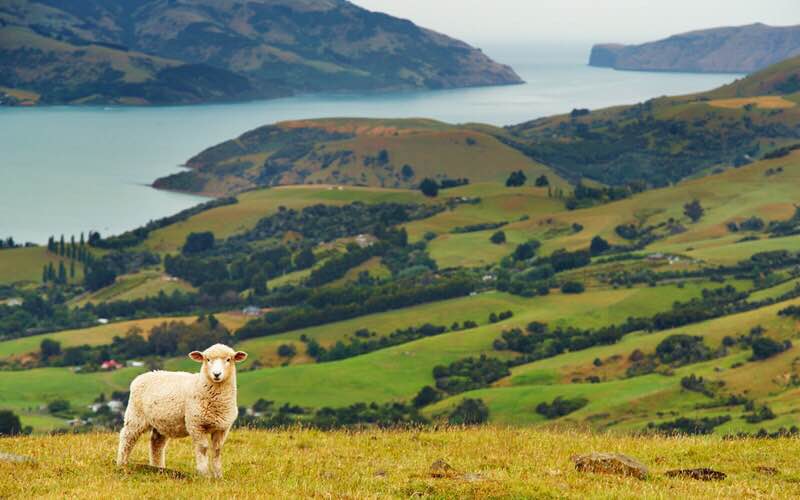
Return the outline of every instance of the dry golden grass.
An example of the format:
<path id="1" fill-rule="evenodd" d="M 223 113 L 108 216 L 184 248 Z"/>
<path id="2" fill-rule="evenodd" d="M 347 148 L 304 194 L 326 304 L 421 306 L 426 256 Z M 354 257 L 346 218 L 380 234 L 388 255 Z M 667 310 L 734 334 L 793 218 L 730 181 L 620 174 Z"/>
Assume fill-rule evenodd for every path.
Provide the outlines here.
<path id="1" fill-rule="evenodd" d="M 709 105 L 716 107 L 730 109 L 738 109 L 750 104 L 762 109 L 787 109 L 795 106 L 797 104 L 780 96 L 761 96 L 759 97 L 733 98 L 729 99 L 719 99 L 710 101 Z"/>
<path id="2" fill-rule="evenodd" d="M 391 497 L 476 498 L 798 498 L 800 487 L 796 451 L 800 443 L 794 439 L 725 441 L 715 438 L 638 438 L 566 432 L 487 427 L 482 428 L 414 431 L 323 432 L 300 429 L 274 432 L 234 430 L 223 452 L 225 479 L 219 480 L 200 479 L 194 474 L 190 441 L 178 440 L 168 446 L 167 465 L 178 473 L 166 475 L 135 468 L 123 472 L 112 465 L 116 444 L 116 434 L 99 434 L 0 439 L 0 451 L 34 457 L 36 464 L 12 464 L 0 462 L 0 495 L 9 498 L 379 498 Z M 594 451 L 622 452 L 638 459 L 651 468 L 648 480 L 576 472 L 570 456 Z M 667 469 L 709 467 L 729 474 L 724 481 L 708 482 L 664 477 Z M 430 473 L 430 465 L 441 458 L 456 470 L 447 478 L 433 478 Z M 133 463 L 146 464 L 147 439 L 142 439 L 134 452 Z M 756 470 L 759 466 L 777 469 L 772 476 Z"/>

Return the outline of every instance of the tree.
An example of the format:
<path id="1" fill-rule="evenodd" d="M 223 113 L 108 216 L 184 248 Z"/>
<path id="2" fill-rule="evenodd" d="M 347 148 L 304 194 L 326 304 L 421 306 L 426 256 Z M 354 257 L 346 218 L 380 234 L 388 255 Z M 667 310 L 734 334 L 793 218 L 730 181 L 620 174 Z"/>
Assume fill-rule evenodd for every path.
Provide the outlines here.
<path id="1" fill-rule="evenodd" d="M 506 182 L 506 187 L 519 187 L 524 186 L 527 181 L 527 177 L 522 170 L 520 170 L 511 173 Z"/>
<path id="2" fill-rule="evenodd" d="M 425 178 L 420 185 L 420 189 L 422 193 L 426 196 L 431 197 L 435 197 L 438 195 L 439 187 L 437 182 L 429 178 Z"/>
<path id="3" fill-rule="evenodd" d="M 297 350 L 293 344 L 281 344 L 278 348 L 277 352 L 280 357 L 289 358 L 293 358 L 297 354 Z"/>
<path id="4" fill-rule="evenodd" d="M 609 242 L 599 236 L 595 236 L 591 241 L 590 248 L 590 253 L 594 256 L 599 255 L 605 252 L 611 248 Z"/>
<path id="5" fill-rule="evenodd" d="M 69 410 L 71 406 L 69 401 L 61 399 L 57 399 L 50 402 L 47 406 L 48 411 L 52 414 L 67 411 Z"/>
<path id="6" fill-rule="evenodd" d="M 539 246 L 538 242 L 529 241 L 525 243 L 518 245 L 514 252 L 513 256 L 514 260 L 520 261 L 529 259 L 535 256 L 537 250 Z"/>
<path id="7" fill-rule="evenodd" d="M 466 398 L 458 405 L 450 415 L 448 420 L 451 425 L 476 425 L 484 423 L 489 419 L 489 410 L 485 403 L 480 399 L 476 399 Z"/>
<path id="8" fill-rule="evenodd" d="M 12 436 L 22 434 L 22 428 L 20 420 L 16 414 L 9 410 L 0 410 L 0 436 Z"/>
<path id="9" fill-rule="evenodd" d="M 534 183 L 536 187 L 549 187 L 550 183 L 548 178 L 546 175 L 542 175 L 537 178 L 536 177 L 535 183 Z"/>
<path id="10" fill-rule="evenodd" d="M 415 174 L 414 170 L 412 166 L 408 164 L 405 164 L 401 169 L 401 175 L 407 180 L 413 178 Z"/>
<path id="11" fill-rule="evenodd" d="M 699 221 L 703 217 L 705 210 L 702 206 L 699 200 L 696 199 L 691 202 L 684 205 L 684 214 L 688 217 L 695 223 Z"/>
<path id="12" fill-rule="evenodd" d="M 429 405 L 441 399 L 442 393 L 429 385 L 422 388 L 419 392 L 414 398 L 412 402 L 415 408 L 420 408 Z"/>
<path id="13" fill-rule="evenodd" d="M 506 241 L 506 236 L 504 232 L 505 231 L 497 231 L 490 237 L 490 241 L 495 244 L 504 244 Z"/>
<path id="14" fill-rule="evenodd" d="M 67 275 L 65 266 L 63 261 L 60 261 L 59 264 L 58 275 L 57 282 L 60 284 L 66 284 L 67 282 Z"/>
<path id="15" fill-rule="evenodd" d="M 753 355 L 752 360 L 761 360 L 766 359 L 781 353 L 787 348 L 784 344 L 767 337 L 759 337 L 753 341 L 752 346 Z"/>
<path id="16" fill-rule="evenodd" d="M 316 261 L 316 259 L 312 249 L 309 247 L 305 247 L 299 252 L 295 258 L 295 267 L 300 270 L 309 268 L 313 266 Z"/>
<path id="17" fill-rule="evenodd" d="M 40 349 L 42 360 L 45 361 L 54 356 L 58 356 L 61 352 L 61 347 L 60 343 L 51 339 L 47 338 L 41 341 L 40 345 Z"/>
<path id="18" fill-rule="evenodd" d="M 184 255 L 201 253 L 209 250 L 214 247 L 215 239 L 213 232 L 202 232 L 200 233 L 190 233 L 187 237 L 186 241 L 182 249 Z"/>
<path id="19" fill-rule="evenodd" d="M 584 292 L 585 288 L 583 284 L 579 282 L 571 281 L 563 284 L 561 288 L 562 293 L 567 294 L 579 294 Z"/>
<path id="20" fill-rule="evenodd" d="M 109 265 L 102 261 L 97 261 L 87 268 L 84 280 L 86 287 L 91 291 L 95 291 L 110 285 L 114 283 L 116 279 L 116 273 L 111 269 Z"/>

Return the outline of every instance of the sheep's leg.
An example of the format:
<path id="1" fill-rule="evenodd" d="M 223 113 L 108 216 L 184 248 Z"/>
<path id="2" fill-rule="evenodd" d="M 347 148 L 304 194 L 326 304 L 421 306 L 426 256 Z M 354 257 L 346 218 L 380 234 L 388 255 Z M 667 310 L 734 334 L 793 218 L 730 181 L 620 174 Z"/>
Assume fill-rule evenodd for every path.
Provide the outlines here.
<path id="1" fill-rule="evenodd" d="M 120 436 L 117 457 L 117 466 L 123 466 L 127 465 L 130 454 L 138 439 L 147 429 L 147 425 L 137 418 L 126 419 L 124 427 L 120 432 Z"/>
<path id="2" fill-rule="evenodd" d="M 220 478 L 222 477 L 222 463 L 221 456 L 222 448 L 227 437 L 228 431 L 216 431 L 211 434 L 211 473 L 213 477 Z"/>
<path id="3" fill-rule="evenodd" d="M 167 441 L 167 437 L 160 433 L 155 429 L 153 429 L 151 434 L 150 447 L 150 465 L 156 467 L 161 468 L 165 468 L 165 453 Z"/>
<path id="4" fill-rule="evenodd" d="M 209 455 L 208 434 L 194 434 L 192 437 L 194 442 L 196 462 L 197 471 L 201 476 L 209 476 Z"/>

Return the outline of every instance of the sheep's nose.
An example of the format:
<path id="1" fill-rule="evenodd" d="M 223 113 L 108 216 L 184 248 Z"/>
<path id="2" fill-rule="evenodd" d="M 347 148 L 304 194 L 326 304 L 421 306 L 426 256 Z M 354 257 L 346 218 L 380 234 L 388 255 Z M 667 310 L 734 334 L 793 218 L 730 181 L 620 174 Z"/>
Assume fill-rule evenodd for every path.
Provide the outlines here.
<path id="1" fill-rule="evenodd" d="M 213 376 L 215 379 L 219 379 L 221 377 L 222 373 L 220 372 L 213 372 Z"/>

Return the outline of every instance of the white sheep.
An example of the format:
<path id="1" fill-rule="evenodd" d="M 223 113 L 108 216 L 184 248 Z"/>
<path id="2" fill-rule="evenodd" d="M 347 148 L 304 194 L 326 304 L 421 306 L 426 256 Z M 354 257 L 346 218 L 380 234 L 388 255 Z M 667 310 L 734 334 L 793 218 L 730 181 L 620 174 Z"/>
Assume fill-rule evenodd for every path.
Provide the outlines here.
<path id="1" fill-rule="evenodd" d="M 131 451 L 139 437 L 148 430 L 152 430 L 150 445 L 150 465 L 161 468 L 165 467 L 165 450 L 167 439 L 191 436 L 194 442 L 197 469 L 199 474 L 218 478 L 222 476 L 221 450 L 230 429 L 238 414 L 236 372 L 235 363 L 244 361 L 248 354 L 217 343 L 203 352 L 195 351 L 189 354 L 190 358 L 203 364 L 199 373 L 156 371 L 140 375 L 131 382 L 129 403 L 124 418 L 124 426 L 121 431 L 117 459 L 117 466 L 126 466 Z"/>

